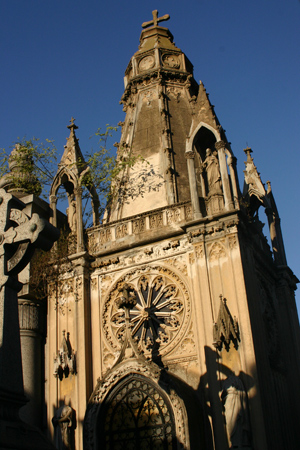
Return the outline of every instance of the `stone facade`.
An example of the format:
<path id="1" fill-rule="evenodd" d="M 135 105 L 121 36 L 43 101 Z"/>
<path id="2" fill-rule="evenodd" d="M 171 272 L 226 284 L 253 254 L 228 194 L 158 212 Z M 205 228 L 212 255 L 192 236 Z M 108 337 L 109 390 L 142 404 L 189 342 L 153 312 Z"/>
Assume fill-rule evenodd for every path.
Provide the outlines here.
<path id="1" fill-rule="evenodd" d="M 202 83 L 198 84 L 193 77 L 193 66 L 183 52 L 175 46 L 170 30 L 157 24 L 169 17 L 158 18 L 155 10 L 152 21 L 143 25 L 139 48 L 130 61 L 125 73 L 125 90 L 122 101 L 126 116 L 118 149 L 119 161 L 141 154 L 148 164 L 139 159 L 133 167 L 128 166 L 115 182 L 121 185 L 123 194 L 113 200 L 107 209 L 101 226 L 95 210 L 93 227 L 87 230 L 85 240 L 82 222 L 80 181 L 88 167 L 75 164 L 82 156 L 75 133 L 74 120 L 69 127 L 71 133 L 51 191 L 52 224 L 57 225 L 56 193 L 61 184 L 67 190 L 69 227 L 77 243 L 58 281 L 49 284 L 46 345 L 45 350 L 45 398 L 50 435 L 54 435 L 53 423 L 61 423 L 61 439 L 67 447 L 79 450 L 132 448 L 179 449 L 296 449 L 300 439 L 297 419 L 299 415 L 300 337 L 294 294 L 298 280 L 287 266 L 278 213 L 270 184 L 265 189 L 248 147 L 246 153 L 244 192 L 240 191 L 236 169 L 236 160 Z M 263 225 L 257 214 L 266 211 L 270 234 L 271 249 L 262 231 Z M 95 192 L 91 187 L 94 207 L 97 203 Z M 24 311 L 34 306 L 23 304 Z M 144 186 L 139 184 L 143 173 Z"/>

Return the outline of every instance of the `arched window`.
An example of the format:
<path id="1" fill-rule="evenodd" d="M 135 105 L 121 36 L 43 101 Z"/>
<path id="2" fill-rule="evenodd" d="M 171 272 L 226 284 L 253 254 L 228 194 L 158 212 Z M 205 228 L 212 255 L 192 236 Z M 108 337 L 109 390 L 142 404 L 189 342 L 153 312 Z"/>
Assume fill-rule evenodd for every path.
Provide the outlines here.
<path id="1" fill-rule="evenodd" d="M 162 391 L 155 386 L 151 381 L 140 375 L 136 374 L 127 377 L 119 384 L 110 393 L 101 408 L 98 424 L 98 435 L 99 449 L 112 450 L 172 450 L 176 448 L 174 417 L 168 400 Z"/>

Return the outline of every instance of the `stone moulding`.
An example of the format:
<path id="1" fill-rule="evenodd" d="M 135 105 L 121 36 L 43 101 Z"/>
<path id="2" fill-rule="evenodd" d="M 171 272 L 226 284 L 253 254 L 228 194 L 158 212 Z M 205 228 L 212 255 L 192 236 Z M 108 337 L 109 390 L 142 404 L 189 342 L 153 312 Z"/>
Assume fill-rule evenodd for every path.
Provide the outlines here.
<path id="1" fill-rule="evenodd" d="M 184 202 L 172 205 L 166 208 L 161 208 L 151 212 L 129 217 L 124 220 L 113 222 L 92 228 L 88 232 L 88 244 L 90 253 L 94 255 L 108 248 L 111 248 L 116 242 L 121 243 L 124 239 L 132 237 L 143 240 L 158 230 L 163 230 L 174 229 L 184 222 L 186 222 L 192 219 L 192 211 L 190 202 Z"/>

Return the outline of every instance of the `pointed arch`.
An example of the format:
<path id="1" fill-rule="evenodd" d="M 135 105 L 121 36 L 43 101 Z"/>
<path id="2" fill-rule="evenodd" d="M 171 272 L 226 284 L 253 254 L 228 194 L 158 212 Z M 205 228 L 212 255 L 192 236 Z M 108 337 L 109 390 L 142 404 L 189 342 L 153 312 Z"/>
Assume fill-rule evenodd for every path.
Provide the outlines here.
<path id="1" fill-rule="evenodd" d="M 214 128 L 208 124 L 204 122 L 201 121 L 194 130 L 191 135 L 187 138 L 186 145 L 186 152 L 192 152 L 194 147 L 195 139 L 197 135 L 201 128 L 205 128 L 211 132 L 214 135 L 216 142 L 220 140 L 221 140 L 221 136 L 219 132 Z M 193 125 L 192 123 L 191 130 L 193 129 Z"/>
<path id="2" fill-rule="evenodd" d="M 50 191 L 50 196 L 52 195 L 56 195 L 58 190 L 60 186 L 65 184 L 67 182 L 71 182 L 73 186 L 73 190 L 77 189 L 78 185 L 78 178 L 75 173 L 74 173 L 66 167 L 65 167 L 58 171 L 53 180 Z"/>
<path id="3" fill-rule="evenodd" d="M 97 441 L 100 443 L 99 448 L 114 450 L 121 447 L 119 446 L 139 449 L 148 448 L 156 448 L 170 450 L 176 449 L 176 442 L 175 421 L 172 407 L 170 401 L 162 390 L 149 379 L 140 374 L 130 374 L 123 378 L 111 391 L 106 398 L 101 408 L 97 423 Z"/>
<path id="4" fill-rule="evenodd" d="M 182 380 L 149 361 L 146 361 L 142 356 L 138 359 L 130 358 L 118 364 L 105 375 L 104 379 L 100 380 L 90 398 L 84 421 L 84 438 L 85 450 L 102 450 L 129 449 L 177 450 L 181 448 L 188 450 L 192 448 L 199 448 L 199 450 L 212 450 L 212 444 L 211 429 L 204 411 L 204 402 L 200 394 Z M 128 446 L 123 442 L 126 438 Z"/>

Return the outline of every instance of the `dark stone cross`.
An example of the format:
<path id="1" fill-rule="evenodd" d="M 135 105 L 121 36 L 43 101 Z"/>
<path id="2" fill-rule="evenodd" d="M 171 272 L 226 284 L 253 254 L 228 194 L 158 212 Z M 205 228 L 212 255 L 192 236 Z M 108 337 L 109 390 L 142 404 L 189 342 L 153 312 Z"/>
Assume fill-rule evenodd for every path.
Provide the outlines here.
<path id="1" fill-rule="evenodd" d="M 29 218 L 23 211 L 25 204 L 0 188 L 0 406 L 0 449 L 11 448 L 38 450 L 54 449 L 39 430 L 21 421 L 18 416 L 18 411 L 27 401 L 24 394 L 19 326 L 18 309 L 18 293 L 23 286 L 18 280 L 18 275 L 29 262 L 36 248 L 49 250 L 59 236 L 58 230 L 42 219 L 35 213 Z"/>
<path id="2" fill-rule="evenodd" d="M 154 10 L 153 12 L 152 10 L 153 20 L 151 21 L 145 22 L 142 24 L 142 28 L 146 28 L 152 26 L 152 25 L 156 27 L 160 21 L 166 21 L 170 19 L 170 15 L 168 14 L 165 15 L 159 18 L 158 17 L 158 10 Z"/>

